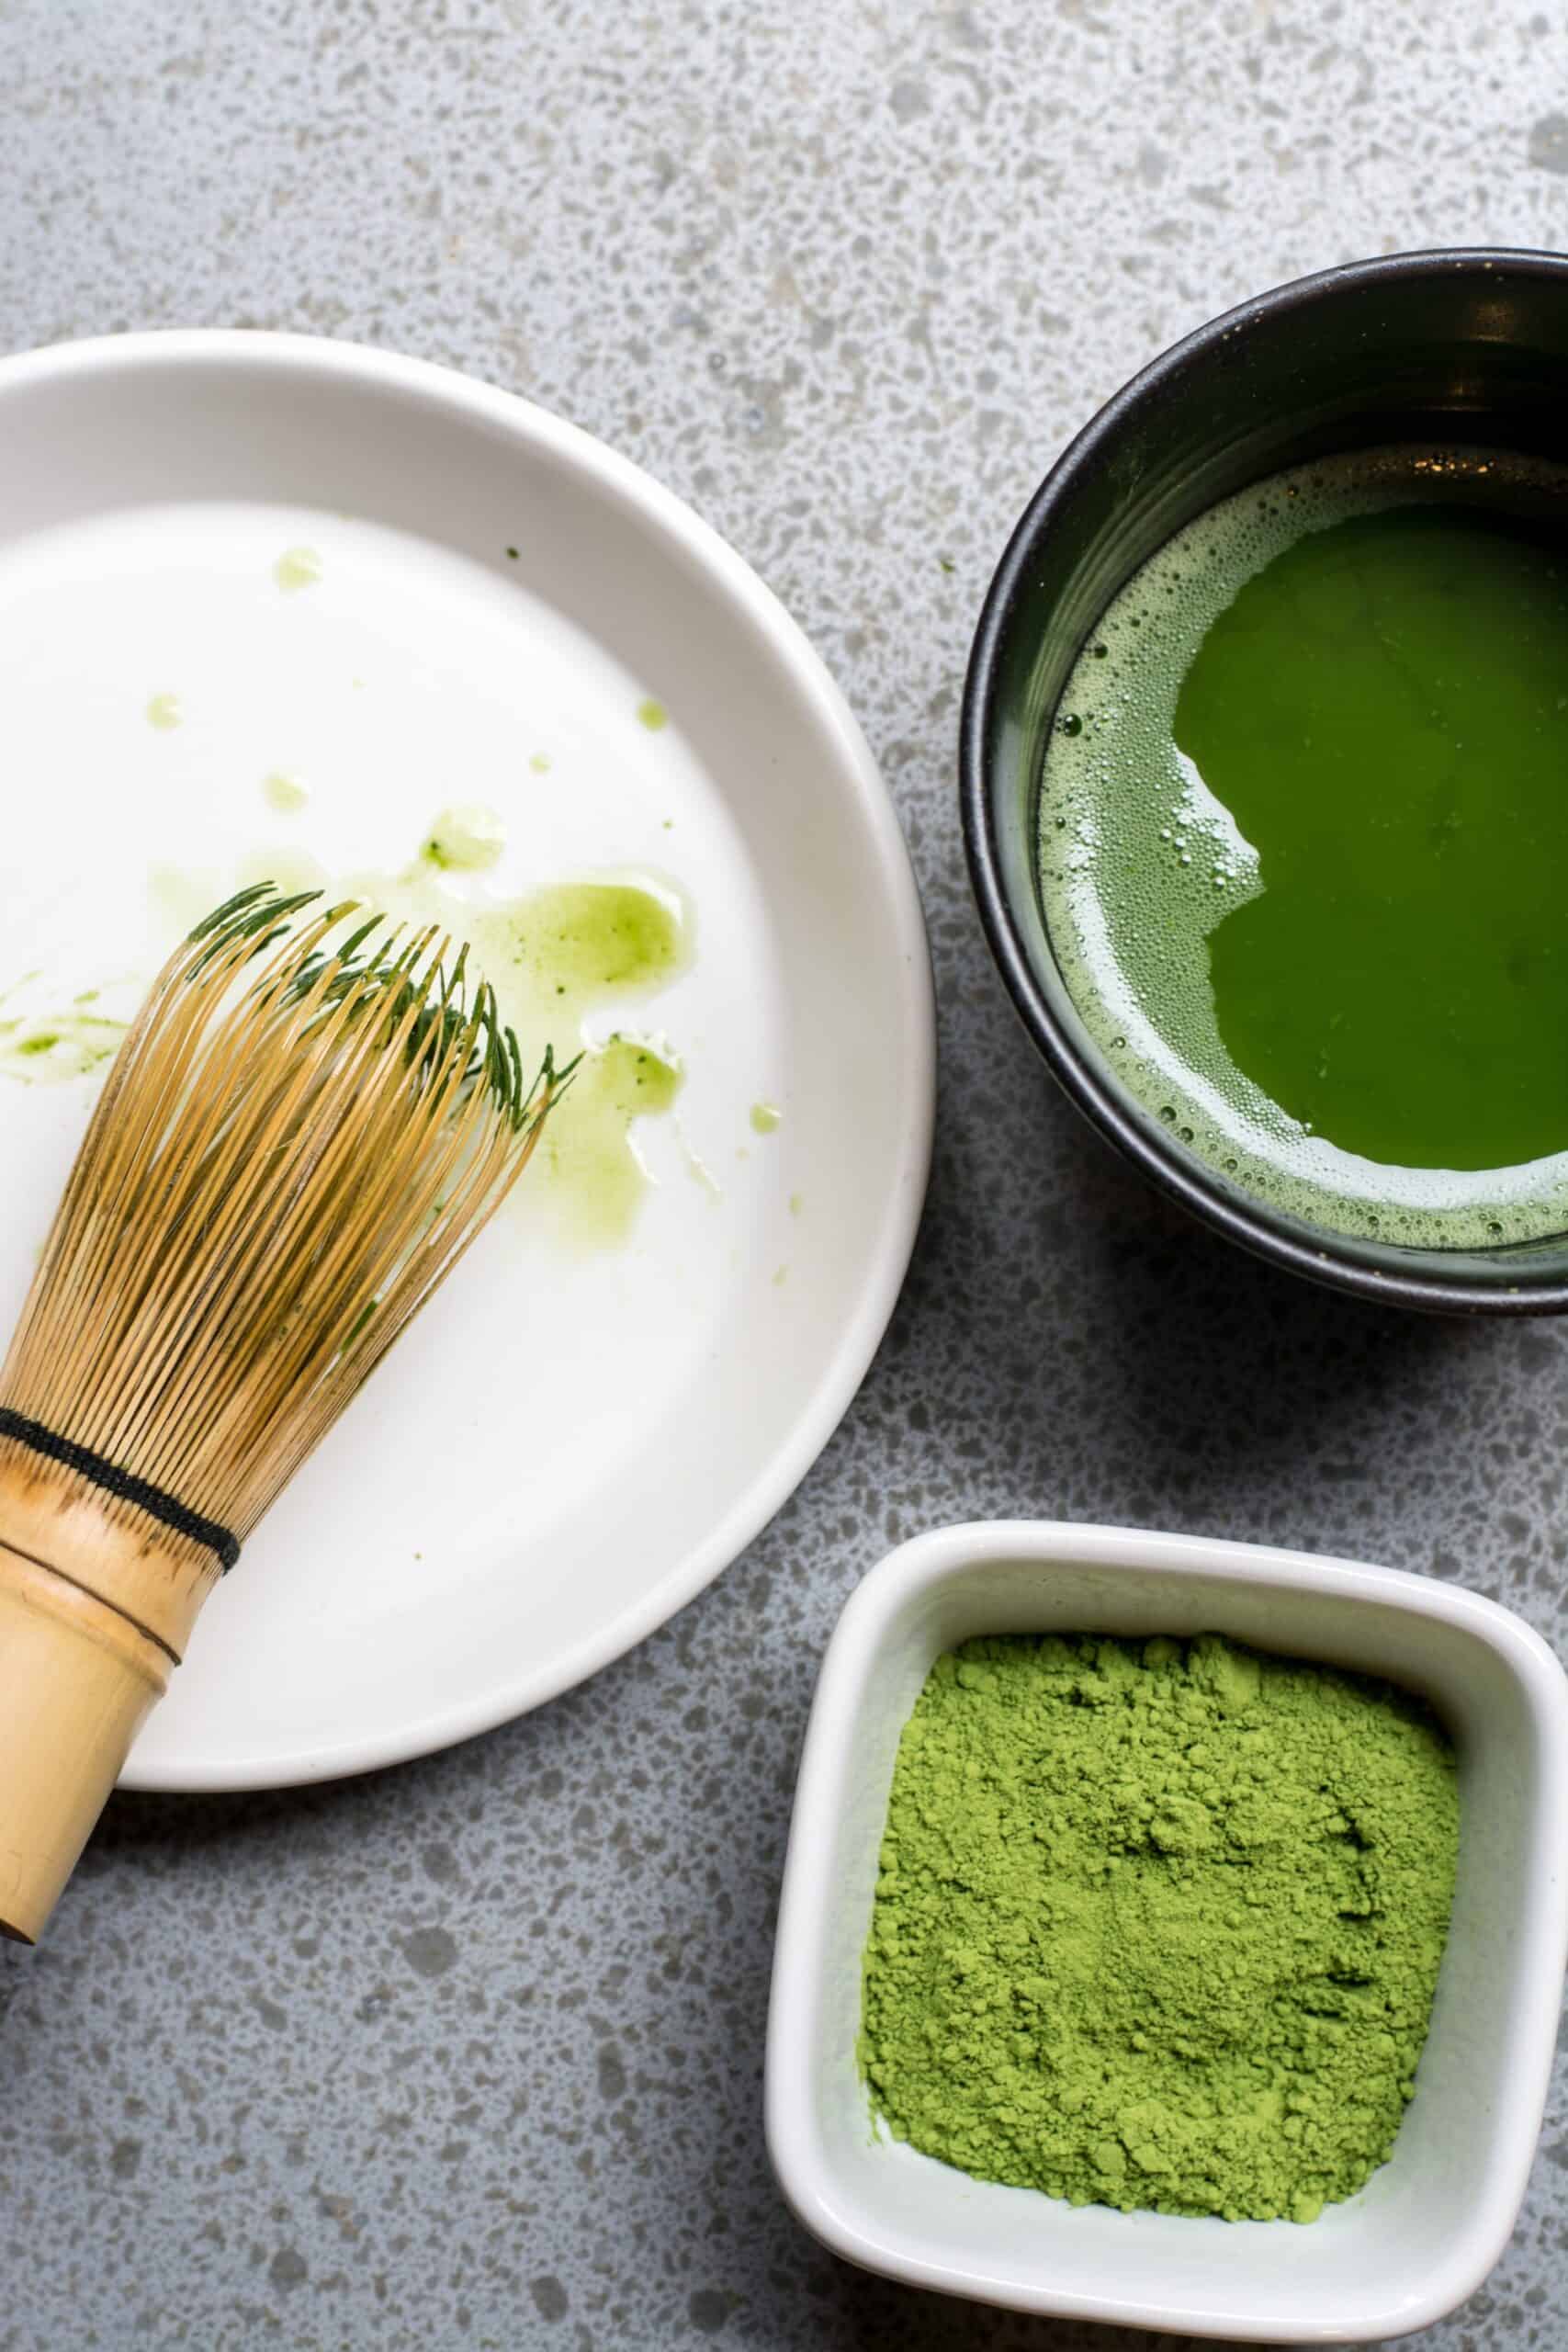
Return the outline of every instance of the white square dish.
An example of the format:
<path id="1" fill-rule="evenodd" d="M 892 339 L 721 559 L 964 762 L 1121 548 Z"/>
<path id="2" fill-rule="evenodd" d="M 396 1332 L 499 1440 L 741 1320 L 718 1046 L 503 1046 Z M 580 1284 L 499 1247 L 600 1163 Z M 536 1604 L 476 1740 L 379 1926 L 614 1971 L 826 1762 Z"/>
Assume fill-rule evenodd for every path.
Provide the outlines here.
<path id="1" fill-rule="evenodd" d="M 781 1906 L 768 2037 L 766 2101 L 769 2150 L 784 2192 L 801 2222 L 840 2256 L 903 2280 L 1034 2312 L 1262 2343 L 1351 2344 L 1400 2335 L 1429 2325 L 1478 2287 L 1508 2240 L 1525 2188 L 1548 2085 L 1568 1944 L 1568 1681 L 1551 1649 L 1517 1616 L 1472 1592 L 1407 1574 L 1239 1543 L 1055 1523 L 1006 1522 L 953 1527 L 914 1540 L 882 1561 L 848 1602 L 827 1651 L 803 1754 Z M 1426 1694 L 1455 1739 L 1461 1777 L 1461 1852 L 1453 1918 L 1416 2090 L 1391 2157 L 1362 2190 L 1304 2227 L 1074 2208 L 1033 2191 L 978 2181 L 888 2138 L 874 2123 L 857 2060 L 862 1962 L 898 1737 L 934 1659 L 976 1634 L 1043 1631 L 1186 1635 L 1213 1631 L 1265 1649 L 1382 1676 Z"/>

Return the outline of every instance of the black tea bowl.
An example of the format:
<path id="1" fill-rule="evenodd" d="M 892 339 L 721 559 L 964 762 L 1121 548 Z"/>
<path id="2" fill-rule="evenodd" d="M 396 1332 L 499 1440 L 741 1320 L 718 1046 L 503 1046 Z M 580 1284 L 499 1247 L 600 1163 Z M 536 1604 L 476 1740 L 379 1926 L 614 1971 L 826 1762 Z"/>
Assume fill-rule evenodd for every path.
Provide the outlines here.
<path id="1" fill-rule="evenodd" d="M 1070 1097 L 1103 1134 L 1163 1189 L 1213 1227 L 1268 1260 L 1344 1291 L 1433 1312 L 1538 1314 L 1568 1310 L 1568 1234 L 1488 1250 L 1404 1247 L 1351 1238 L 1283 1213 L 1214 1170 L 1131 1095 L 1089 1034 L 1063 985 L 1041 906 L 1035 827 L 1043 753 L 1060 695 L 1088 636 L 1126 582 L 1169 537 L 1215 503 L 1259 479 L 1330 454 L 1406 441 L 1568 458 L 1568 256 L 1535 252 L 1463 250 L 1407 254 L 1337 267 L 1266 293 L 1201 327 L 1148 366 L 1085 427 L 1055 464 L 1020 520 L 988 591 L 971 651 L 961 729 L 961 802 L 972 883 L 989 944 L 1027 1029 Z"/>

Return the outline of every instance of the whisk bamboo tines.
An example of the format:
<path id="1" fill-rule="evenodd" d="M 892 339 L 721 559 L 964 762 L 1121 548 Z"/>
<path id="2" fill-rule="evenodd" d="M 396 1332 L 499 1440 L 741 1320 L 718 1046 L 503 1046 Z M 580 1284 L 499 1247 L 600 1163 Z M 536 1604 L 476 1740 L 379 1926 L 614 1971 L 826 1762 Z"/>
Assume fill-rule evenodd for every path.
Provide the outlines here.
<path id="1" fill-rule="evenodd" d="M 141 1723 L 180 1658 L 200 1603 L 268 1506 L 493 1212 L 525 1163 L 563 1080 L 548 1057 L 530 1083 L 491 991 L 442 934 L 261 886 L 219 908 L 170 958 L 121 1047 L 88 1128 L 0 1376 L 0 1930 L 33 1940 L 52 1907 Z"/>

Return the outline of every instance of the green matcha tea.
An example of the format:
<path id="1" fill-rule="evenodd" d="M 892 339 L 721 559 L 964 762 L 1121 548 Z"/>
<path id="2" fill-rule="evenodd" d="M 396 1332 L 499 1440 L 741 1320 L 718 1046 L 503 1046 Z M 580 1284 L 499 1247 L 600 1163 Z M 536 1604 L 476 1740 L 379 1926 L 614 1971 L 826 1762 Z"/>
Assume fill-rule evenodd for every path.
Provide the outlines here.
<path id="1" fill-rule="evenodd" d="M 1225 1177 L 1286 1212 L 1346 1233 L 1441 1249 L 1539 1238 L 1568 1227 L 1568 469 L 1495 455 L 1383 449 L 1300 469 L 1228 500 L 1178 535 L 1122 590 L 1078 661 L 1059 705 L 1041 781 L 1040 856 L 1044 911 L 1060 969 L 1082 1018 L 1132 1095 Z"/>

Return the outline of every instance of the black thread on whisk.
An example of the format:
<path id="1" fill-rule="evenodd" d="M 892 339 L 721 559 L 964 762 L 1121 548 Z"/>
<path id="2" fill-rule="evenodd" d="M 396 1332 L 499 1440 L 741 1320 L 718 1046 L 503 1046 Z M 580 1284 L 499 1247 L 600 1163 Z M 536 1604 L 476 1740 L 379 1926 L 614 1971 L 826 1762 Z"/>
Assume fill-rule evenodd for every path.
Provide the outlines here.
<path id="1" fill-rule="evenodd" d="M 0 1438 L 11 1437 L 32 1451 L 70 1468 L 112 1497 L 132 1503 L 159 1522 L 215 1552 L 225 1574 L 237 1563 L 242 1549 L 236 1537 L 224 1526 L 188 1508 L 175 1497 L 109 1461 L 105 1457 L 10 1408 L 0 1407 Z"/>

